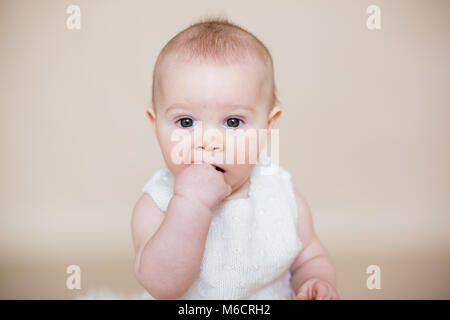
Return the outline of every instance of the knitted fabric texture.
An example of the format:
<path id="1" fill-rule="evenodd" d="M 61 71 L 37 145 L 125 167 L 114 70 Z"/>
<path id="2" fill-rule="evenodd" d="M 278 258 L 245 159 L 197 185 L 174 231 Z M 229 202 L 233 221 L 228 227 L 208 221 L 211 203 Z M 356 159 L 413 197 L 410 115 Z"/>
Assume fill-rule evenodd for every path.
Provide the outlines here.
<path id="1" fill-rule="evenodd" d="M 302 244 L 297 233 L 297 207 L 292 185 L 290 173 L 278 166 L 274 166 L 275 170 L 269 174 L 263 169 L 267 168 L 258 162 L 251 173 L 248 198 L 228 200 L 222 202 L 212 210 L 212 219 L 206 242 L 199 275 L 190 288 L 180 299 L 267 299 L 276 300 L 293 299 L 290 281 L 291 275 L 289 271 L 291 265 L 302 248 Z M 173 195 L 174 177 L 166 166 L 157 171 L 141 190 L 150 195 L 160 209 L 165 212 Z M 143 298 L 154 299 L 149 293 L 145 292 Z"/>

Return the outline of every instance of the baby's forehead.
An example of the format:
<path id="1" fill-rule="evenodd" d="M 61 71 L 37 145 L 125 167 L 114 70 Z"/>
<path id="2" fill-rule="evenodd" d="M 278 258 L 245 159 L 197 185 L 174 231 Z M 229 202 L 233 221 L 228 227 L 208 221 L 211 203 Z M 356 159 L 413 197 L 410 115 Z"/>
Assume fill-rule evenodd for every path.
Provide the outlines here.
<path id="1" fill-rule="evenodd" d="M 160 69 L 158 71 L 156 82 L 156 93 L 159 97 L 162 104 L 167 106 L 168 102 L 189 100 L 194 101 L 219 101 L 225 104 L 232 104 L 236 102 L 239 104 L 254 104 L 262 99 L 266 100 L 270 99 L 272 84 L 270 74 L 263 62 L 254 59 L 238 60 L 231 62 L 225 63 L 212 60 L 200 59 L 192 60 L 180 59 L 175 56 L 161 61 Z"/>
<path id="2" fill-rule="evenodd" d="M 188 57 L 182 53 L 173 52 L 173 53 L 168 54 L 160 61 L 157 69 L 155 70 L 156 76 L 161 76 L 170 71 L 176 71 L 181 67 L 187 67 L 192 70 L 209 68 L 210 72 L 217 72 L 222 69 L 229 67 L 236 69 L 241 69 L 261 73 L 261 76 L 271 76 L 271 66 L 257 56 L 250 56 L 252 55 L 232 58 L 225 60 L 212 57 Z"/>

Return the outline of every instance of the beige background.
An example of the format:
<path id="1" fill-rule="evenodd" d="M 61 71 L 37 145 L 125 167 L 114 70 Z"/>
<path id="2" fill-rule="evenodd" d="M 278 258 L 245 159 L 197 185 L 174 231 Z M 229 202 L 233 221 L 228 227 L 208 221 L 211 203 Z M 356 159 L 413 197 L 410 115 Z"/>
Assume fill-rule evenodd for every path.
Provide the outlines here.
<path id="1" fill-rule="evenodd" d="M 130 230 L 130 214 L 144 184 L 163 163 L 158 146 L 145 112 L 150 100 L 151 73 L 158 51 L 177 32 L 207 14 L 224 14 L 262 39 L 273 53 L 278 88 L 284 111 L 280 125 L 281 165 L 292 172 L 295 184 L 311 206 L 317 232 L 337 265 L 339 292 L 344 299 L 450 299 L 450 166 L 450 89 L 450 1 L 332 1 L 105 1 L 10 1 L 0 0 L 0 195 L 0 299 L 69 299 L 90 289 L 108 288 L 126 296 L 141 290 L 132 273 L 133 253 Z M 65 288 L 66 266 L 78 264 L 82 270 L 82 291 L 70 291 Z M 372 32 L 366 28 L 366 8 L 371 4 L 380 5 L 382 30 Z M 66 29 L 66 9 L 71 3 L 81 7 L 81 30 Z M 373 263 L 381 268 L 381 290 L 366 289 L 366 268 Z"/>

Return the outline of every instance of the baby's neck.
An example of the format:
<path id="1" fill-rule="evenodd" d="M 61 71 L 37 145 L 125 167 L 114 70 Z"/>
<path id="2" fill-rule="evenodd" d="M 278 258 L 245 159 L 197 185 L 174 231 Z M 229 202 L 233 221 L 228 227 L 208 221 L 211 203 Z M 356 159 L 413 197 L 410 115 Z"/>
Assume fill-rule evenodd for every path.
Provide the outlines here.
<path id="1" fill-rule="evenodd" d="M 248 193 L 249 189 L 249 180 L 251 179 L 247 179 L 244 183 L 232 192 L 228 197 L 224 199 L 225 201 L 230 200 L 234 200 L 244 198 L 244 199 L 249 197 Z"/>

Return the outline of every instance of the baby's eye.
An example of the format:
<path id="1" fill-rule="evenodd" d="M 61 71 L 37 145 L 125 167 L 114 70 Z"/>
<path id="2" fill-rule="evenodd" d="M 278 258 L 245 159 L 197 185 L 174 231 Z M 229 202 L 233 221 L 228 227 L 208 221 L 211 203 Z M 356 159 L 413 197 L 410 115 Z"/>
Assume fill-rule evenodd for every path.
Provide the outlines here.
<path id="1" fill-rule="evenodd" d="M 229 127 L 235 128 L 239 126 L 242 122 L 242 120 L 237 118 L 230 118 L 226 120 L 225 125 Z"/>
<path id="2" fill-rule="evenodd" d="M 177 123 L 180 124 L 178 125 L 184 128 L 192 127 L 193 125 L 193 120 L 189 118 L 182 118 L 178 120 L 177 119 Z"/>

